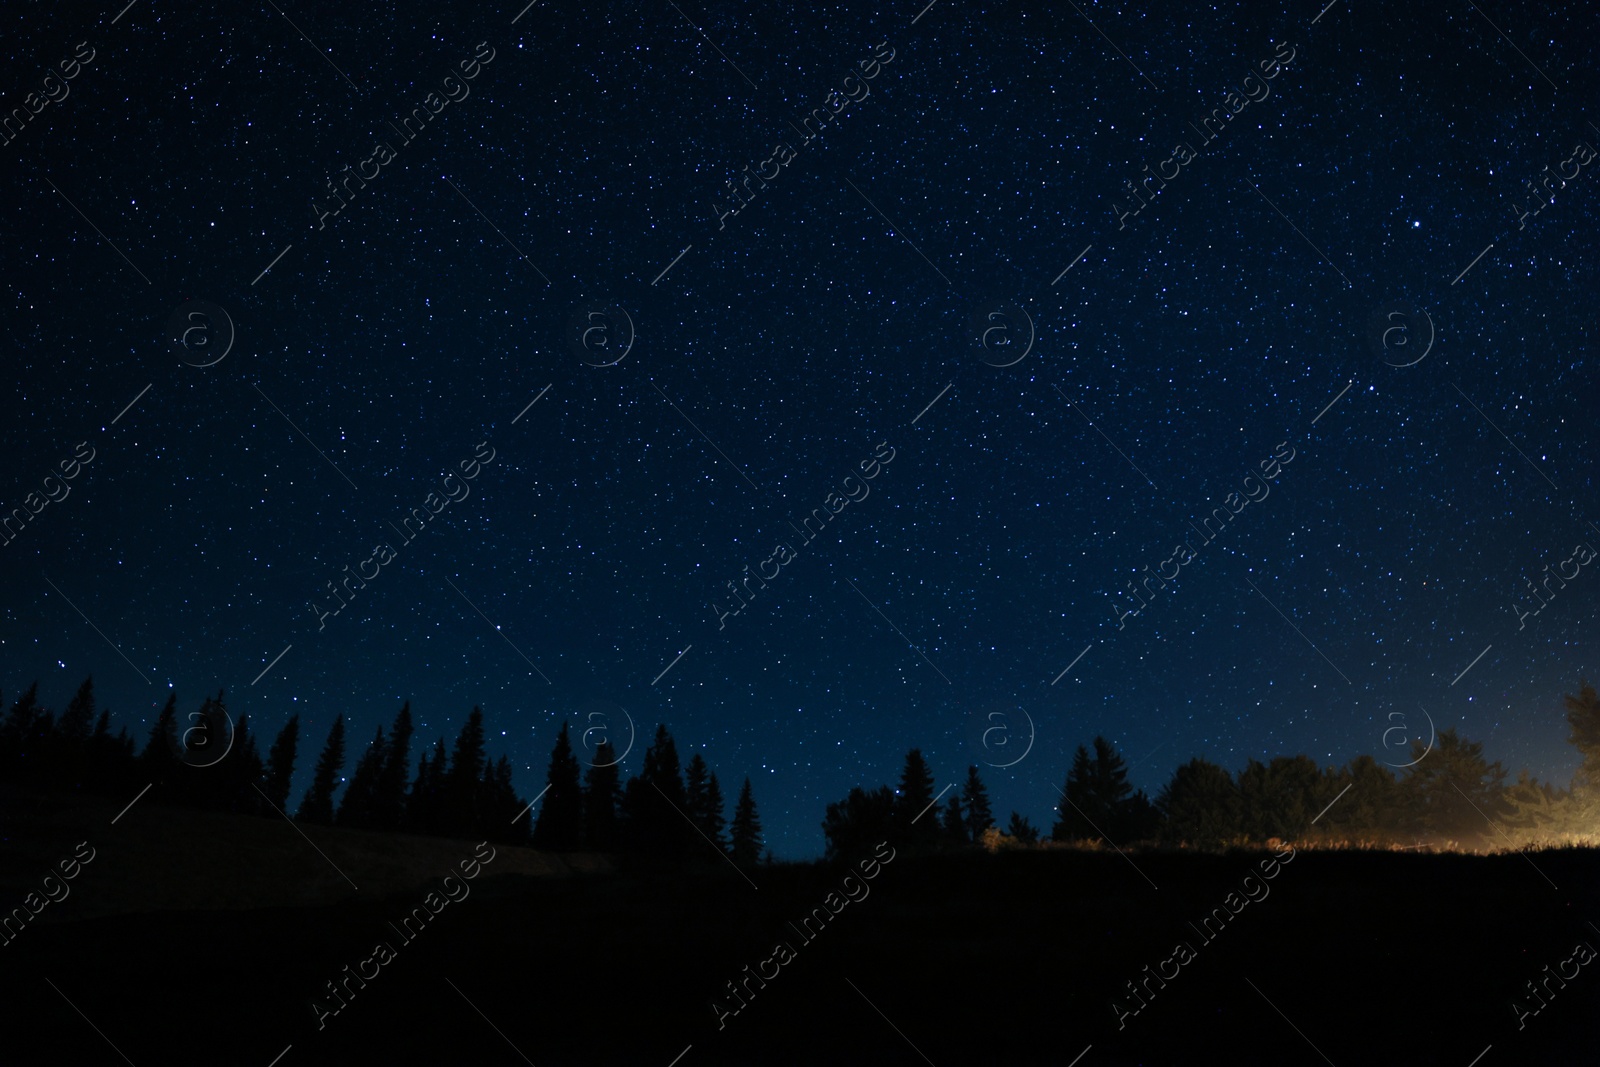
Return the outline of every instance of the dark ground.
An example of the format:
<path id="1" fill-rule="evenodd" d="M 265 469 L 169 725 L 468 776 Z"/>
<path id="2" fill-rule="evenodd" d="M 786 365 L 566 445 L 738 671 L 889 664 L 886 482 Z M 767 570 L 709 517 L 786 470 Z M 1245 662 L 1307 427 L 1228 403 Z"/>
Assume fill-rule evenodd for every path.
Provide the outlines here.
<path id="1" fill-rule="evenodd" d="M 1583 850 L 1500 856 L 1301 852 L 1208 944 L 1192 928 L 1268 854 L 1134 854 L 1058 852 L 914 858 L 901 853 L 808 944 L 789 929 L 839 885 L 844 871 L 820 865 L 754 869 L 755 889 L 726 864 L 668 871 L 584 869 L 503 845 L 462 902 L 450 904 L 409 944 L 390 929 L 474 844 L 312 829 L 315 841 L 363 887 L 354 891 L 288 824 L 187 812 L 147 803 L 90 833 L 97 857 L 0 955 L 4 1064 L 253 1065 L 281 1064 L 638 1064 L 689 1067 L 705 1064 L 1074 1064 L 1080 1064 L 1394 1064 L 1463 1067 L 1513 1064 L 1593 1065 L 1599 1057 L 1600 959 L 1584 967 L 1519 1031 L 1511 1001 L 1534 1007 L 1522 984 L 1568 958 L 1580 940 L 1600 948 L 1600 858 Z M 100 802 L 53 800 L 50 826 L 7 794 L 0 904 L 11 908 L 73 844 L 61 832 L 100 819 Z M 798 953 L 720 1032 L 711 1003 L 748 963 L 754 969 L 783 939 Z M 397 953 L 320 1031 L 310 1003 L 347 963 L 354 968 L 384 939 Z M 1181 940 L 1196 954 L 1120 1032 L 1112 1000 L 1132 1007 L 1123 985 L 1169 956 Z M 184 909 L 115 913 L 120 883 L 142 910 L 149 885 L 169 883 Z M 441 861 L 438 871 L 372 860 L 408 842 Z M 312 903 L 291 907 L 237 907 L 293 885 Z M 256 837 L 299 847 L 274 864 L 238 844 Z"/>

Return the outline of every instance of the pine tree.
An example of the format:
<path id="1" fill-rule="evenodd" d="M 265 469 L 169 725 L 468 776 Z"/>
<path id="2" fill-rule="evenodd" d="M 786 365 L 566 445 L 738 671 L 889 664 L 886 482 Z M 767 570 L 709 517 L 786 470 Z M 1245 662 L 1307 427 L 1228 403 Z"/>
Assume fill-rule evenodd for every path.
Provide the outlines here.
<path id="1" fill-rule="evenodd" d="M 457 738 L 449 767 L 441 780 L 443 824 L 438 832 L 446 836 L 459 837 L 479 837 L 487 824 L 483 807 L 482 786 L 486 765 L 485 738 L 481 708 L 474 706 Z"/>
<path id="2" fill-rule="evenodd" d="M 334 816 L 333 797 L 339 783 L 339 775 L 344 763 L 344 726 L 342 713 L 336 718 L 315 769 L 311 785 L 303 799 L 296 816 L 296 821 L 319 824 L 332 824 Z"/>
<path id="3" fill-rule="evenodd" d="M 925 813 L 929 811 L 934 799 L 933 777 L 919 749 L 912 749 L 907 754 L 896 805 L 896 823 L 899 834 L 908 844 L 930 846 L 937 841 L 939 834 L 938 820 L 926 818 Z"/>
<path id="4" fill-rule="evenodd" d="M 95 705 L 92 675 L 84 680 L 60 717 L 58 726 L 61 738 L 70 746 L 82 746 L 90 738 L 95 715 Z"/>
<path id="5" fill-rule="evenodd" d="M 441 736 L 430 752 L 425 751 L 420 758 L 418 772 L 407 797 L 406 826 L 409 832 L 420 834 L 435 834 L 443 832 L 443 784 L 448 758 L 444 740 Z"/>
<path id="6" fill-rule="evenodd" d="M 621 798 L 620 775 L 616 762 L 615 749 L 608 740 L 600 743 L 595 752 L 595 761 L 586 772 L 583 808 L 584 822 L 583 847 L 590 850 L 609 852 L 619 846 L 618 806 Z"/>
<path id="7" fill-rule="evenodd" d="M 577 850 L 580 844 L 583 821 L 580 769 L 571 747 L 568 723 L 564 720 L 552 751 L 544 792 L 532 838 L 534 847 L 547 850 L 567 852 Z"/>
<path id="8" fill-rule="evenodd" d="M 845 799 L 828 805 L 822 825 L 827 845 L 826 858 L 830 860 L 842 859 L 850 863 L 869 855 L 877 844 L 896 838 L 896 794 L 885 784 L 870 792 L 854 786 Z"/>
<path id="9" fill-rule="evenodd" d="M 335 820 L 339 825 L 356 828 L 371 828 L 374 824 L 379 778 L 386 763 L 386 745 L 382 728 L 378 726 L 374 738 L 358 762 L 339 804 Z"/>
<path id="10" fill-rule="evenodd" d="M 520 818 L 520 813 L 528 805 L 517 796 L 513 781 L 513 770 L 506 756 L 501 756 L 492 768 L 487 769 L 484 785 L 489 819 L 488 839 L 509 844 L 524 844 L 530 840 L 527 820 Z M 576 781 L 576 766 L 574 762 L 574 781 Z M 581 804 L 577 814 L 581 821 Z"/>
<path id="11" fill-rule="evenodd" d="M 697 752 L 686 767 L 685 776 L 686 813 L 697 829 L 721 851 L 726 852 L 728 846 L 723 834 L 725 823 L 720 788 L 702 756 Z"/>
<path id="12" fill-rule="evenodd" d="M 296 758 L 299 726 L 298 715 L 292 715 L 270 747 L 261 785 L 261 790 L 272 807 L 282 813 L 286 813 Z"/>
<path id="13" fill-rule="evenodd" d="M 629 779 L 623 791 L 621 808 L 623 841 L 628 849 L 658 858 L 683 856 L 695 848 L 698 836 L 685 821 L 686 793 L 675 744 L 664 724 L 659 724 L 653 744 L 646 751 L 640 775 Z M 697 847 L 705 848 L 703 840 Z"/>
<path id="14" fill-rule="evenodd" d="M 229 810 L 247 814 L 265 814 L 262 798 L 253 786 L 263 775 L 263 763 L 247 716 L 241 716 L 232 746 L 221 768 L 225 778 Z"/>
<path id="15" fill-rule="evenodd" d="M 981 779 L 976 765 L 970 765 L 967 778 L 962 795 L 962 804 L 965 810 L 965 827 L 968 840 L 976 843 L 982 841 L 984 831 L 994 825 L 993 814 L 986 788 Z"/>
<path id="16" fill-rule="evenodd" d="M 1039 832 L 1026 817 L 1022 816 L 1014 810 L 1011 814 L 1006 833 L 1021 844 L 1032 844 L 1037 842 L 1039 838 Z"/>
<path id="17" fill-rule="evenodd" d="M 1196 757 L 1175 770 L 1173 777 L 1159 794 L 1156 804 L 1163 817 L 1163 834 L 1168 840 L 1187 843 L 1196 847 L 1218 847 L 1240 836 L 1242 829 L 1242 807 L 1237 786 L 1227 769 Z"/>
<path id="18" fill-rule="evenodd" d="M 139 759 L 139 773 L 144 776 L 166 795 L 163 799 L 172 800 L 171 790 L 178 782 L 176 772 L 180 765 L 177 755 L 178 746 L 176 702 L 176 694 L 169 694 L 169 698 L 159 714 Z"/>
<path id="19" fill-rule="evenodd" d="M 408 700 L 403 705 L 391 726 L 385 749 L 385 761 L 379 776 L 373 804 L 373 827 L 385 830 L 398 830 L 404 823 L 410 754 L 410 741 L 414 730 Z"/>
<path id="20" fill-rule="evenodd" d="M 731 828 L 731 856 L 735 863 L 743 865 L 753 865 L 759 860 L 762 835 L 762 830 L 752 792 L 750 780 L 746 777 L 737 802 Z"/>
<path id="21" fill-rule="evenodd" d="M 1124 760 L 1104 737 L 1098 736 L 1093 741 L 1094 755 L 1092 760 L 1087 749 L 1080 745 L 1076 751 L 1051 837 L 1056 840 L 1097 840 L 1103 837 L 1114 845 L 1138 835 L 1137 814 L 1143 809 L 1133 798 L 1133 789 L 1127 782 L 1127 772 Z"/>

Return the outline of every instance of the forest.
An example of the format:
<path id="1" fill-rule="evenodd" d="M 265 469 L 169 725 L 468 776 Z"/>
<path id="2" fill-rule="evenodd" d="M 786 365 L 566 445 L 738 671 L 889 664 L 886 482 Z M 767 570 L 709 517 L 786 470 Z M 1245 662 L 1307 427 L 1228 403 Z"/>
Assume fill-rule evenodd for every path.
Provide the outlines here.
<path id="1" fill-rule="evenodd" d="M 602 852 L 652 861 L 705 861 L 718 855 L 740 866 L 770 861 L 749 779 L 745 778 L 729 818 L 719 778 L 698 753 L 684 765 L 666 725 L 659 725 L 639 773 L 623 781 L 614 750 L 602 743 L 587 769 L 580 765 L 564 722 L 551 753 L 544 788 L 531 804 L 516 793 L 508 758 L 488 755 L 482 710 L 474 706 L 450 749 L 442 737 L 421 749 L 412 772 L 413 718 L 409 702 L 361 749 L 346 780 L 347 746 L 343 716 L 336 718 L 320 750 L 309 785 L 291 810 L 289 794 L 301 743 L 298 715 L 281 727 L 263 758 L 248 715 L 233 723 L 222 692 L 206 698 L 181 731 L 176 695 L 170 696 L 141 747 L 125 728 L 112 735 L 109 711 L 96 708 L 92 678 L 87 678 L 59 714 L 41 705 L 36 682 L 12 702 L 0 723 L 0 784 L 114 797 L 130 796 L 148 785 L 163 803 L 357 829 L 479 839 L 562 852 Z M 1301 848 L 1479 851 L 1600 844 L 1600 697 L 1586 680 L 1563 699 L 1569 736 L 1581 762 L 1568 786 L 1539 781 L 1523 769 L 1513 781 L 1504 765 L 1485 757 L 1482 743 L 1442 730 L 1430 744 L 1412 741 L 1411 763 L 1398 772 L 1368 754 L 1325 768 L 1303 754 L 1250 761 L 1237 772 L 1198 757 L 1178 766 L 1153 798 L 1129 785 L 1126 760 L 1104 736 L 1077 747 L 1056 798 L 1049 833 L 1015 810 L 999 825 L 977 765 L 967 766 L 961 788 L 935 792 L 936 777 L 919 748 L 908 751 L 897 786 L 857 787 L 825 809 L 826 859 L 849 859 L 888 839 L 914 852 L 1072 848 L 1221 850 L 1291 841 Z"/>

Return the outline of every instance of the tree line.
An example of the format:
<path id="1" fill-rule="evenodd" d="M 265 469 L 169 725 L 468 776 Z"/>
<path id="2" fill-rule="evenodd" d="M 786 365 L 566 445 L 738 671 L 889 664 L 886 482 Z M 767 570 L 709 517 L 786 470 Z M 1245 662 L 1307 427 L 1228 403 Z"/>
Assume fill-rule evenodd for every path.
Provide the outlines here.
<path id="1" fill-rule="evenodd" d="M 713 847 L 737 863 L 755 864 L 762 854 L 762 830 L 749 779 L 745 779 L 729 823 L 718 779 L 698 753 L 682 768 L 671 733 L 659 725 L 640 774 L 623 782 L 613 746 L 602 743 L 585 777 L 573 752 L 565 721 L 556 740 L 537 818 L 526 817 L 532 805 L 516 794 L 509 759 L 487 755 L 483 711 L 475 706 L 449 750 L 442 736 L 420 752 L 414 776 L 409 772 L 415 723 L 407 700 L 386 732 L 380 725 L 344 780 L 347 758 L 344 716 L 334 718 L 308 785 L 291 814 L 289 797 L 301 742 L 299 715 L 290 716 L 262 757 L 248 714 L 233 724 L 222 692 L 207 698 L 180 731 L 176 694 L 169 696 L 141 749 L 124 726 L 112 735 L 109 710 L 97 710 L 91 676 L 59 715 L 39 703 L 37 681 L 13 702 L 0 723 L 0 782 L 114 797 L 130 796 L 149 783 L 155 796 L 166 803 L 268 817 L 291 817 L 298 823 L 527 844 L 551 850 L 637 853 L 658 859 L 714 857 Z"/>
<path id="2" fill-rule="evenodd" d="M 1179 766 L 1153 799 L 1128 784 L 1126 761 L 1103 736 L 1077 748 L 1057 803 L 1049 840 L 1065 844 L 1086 842 L 1209 849 L 1279 840 L 1334 846 L 1377 848 L 1600 845 L 1600 698 L 1591 684 L 1582 682 L 1578 693 L 1563 697 L 1571 743 L 1582 760 L 1568 787 L 1538 781 L 1524 769 L 1513 782 L 1500 762 L 1485 759 L 1482 743 L 1462 738 L 1453 728 L 1441 732 L 1429 743 L 1413 740 L 1408 764 L 1397 771 L 1365 754 L 1337 767 L 1321 767 L 1305 754 L 1254 760 L 1237 772 L 1198 757 Z M 996 825 L 977 766 L 968 766 L 964 787 L 936 811 L 933 774 L 919 749 L 908 752 L 898 788 L 854 789 L 843 799 L 827 806 L 823 827 L 829 857 L 855 855 L 887 835 L 913 849 L 934 850 L 979 846 L 1010 847 L 1040 844 L 1041 830 L 1014 810 L 1004 831 Z"/>

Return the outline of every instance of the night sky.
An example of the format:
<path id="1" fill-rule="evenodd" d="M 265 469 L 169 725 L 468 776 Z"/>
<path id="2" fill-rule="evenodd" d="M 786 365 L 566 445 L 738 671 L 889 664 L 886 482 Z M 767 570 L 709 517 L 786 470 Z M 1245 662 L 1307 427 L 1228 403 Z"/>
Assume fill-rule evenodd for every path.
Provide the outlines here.
<path id="1" fill-rule="evenodd" d="M 538 793 L 560 721 L 610 727 L 634 774 L 658 721 L 715 769 L 730 800 L 747 774 L 779 858 L 820 855 L 824 807 L 854 786 L 896 781 L 907 748 L 922 747 L 941 787 L 979 763 L 1002 821 L 1015 808 L 1047 828 L 1074 747 L 1104 733 L 1152 795 L 1183 760 L 1407 758 L 1398 734 L 1455 727 L 1508 766 L 1566 783 L 1576 765 L 1559 699 L 1596 671 L 1597 562 L 1578 564 L 1574 546 L 1595 545 L 1596 192 L 1591 13 L 1510 5 L 986 5 L 575 4 L 184 5 L 11 3 L 4 12 L 4 110 L 23 109 L 0 147 L 6 297 L 2 512 L 46 500 L 0 549 L 0 679 L 7 703 L 33 678 L 58 710 L 84 676 L 141 745 L 170 690 L 186 713 L 219 688 L 266 742 L 296 712 L 303 723 L 297 794 L 337 712 L 358 749 L 410 699 L 421 745 L 455 733 L 477 703 L 525 798 Z M 1579 568 L 1541 611 L 1526 583 Z M 371 578 L 339 612 L 327 585 L 359 571 Z"/>

